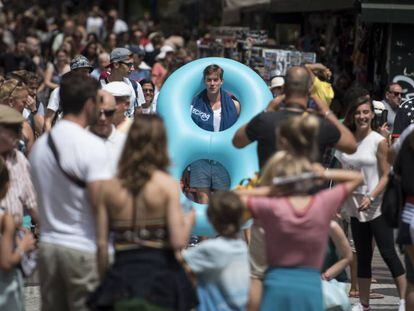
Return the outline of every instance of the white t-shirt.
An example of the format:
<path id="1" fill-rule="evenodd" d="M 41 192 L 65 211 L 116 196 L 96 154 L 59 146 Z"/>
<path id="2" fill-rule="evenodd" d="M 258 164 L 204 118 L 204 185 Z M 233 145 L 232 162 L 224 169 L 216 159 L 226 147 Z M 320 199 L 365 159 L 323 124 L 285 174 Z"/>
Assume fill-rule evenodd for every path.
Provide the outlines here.
<path id="1" fill-rule="evenodd" d="M 98 35 L 101 35 L 102 31 L 102 29 L 104 26 L 104 22 L 102 17 L 98 16 L 89 16 L 87 19 L 86 23 L 86 27 L 87 33 L 94 33 Z"/>
<path id="2" fill-rule="evenodd" d="M 60 105 L 60 101 L 59 92 L 60 87 L 56 87 L 51 93 L 49 99 L 47 107 L 47 109 L 49 109 L 55 112 L 58 111 Z"/>
<path id="3" fill-rule="evenodd" d="M 138 97 L 137 99 L 134 88 L 134 87 L 131 82 L 130 79 L 125 77 L 123 80 L 130 88 L 131 90 L 130 103 L 129 107 L 127 111 L 127 116 L 129 117 L 133 117 L 136 105 L 135 102 L 136 102 L 138 107 L 142 106 L 145 102 L 145 98 L 142 89 L 141 85 L 138 83 L 136 83 L 137 89 L 136 89 Z M 105 79 L 101 79 L 100 82 L 102 87 L 108 83 Z"/>
<path id="4" fill-rule="evenodd" d="M 345 169 L 361 171 L 364 179 L 364 183 L 356 189 L 351 197 L 347 200 L 346 207 L 351 217 L 356 217 L 362 222 L 370 221 L 381 215 L 380 207 L 382 200 L 382 193 L 371 204 L 370 208 L 366 211 L 358 212 L 357 208 L 365 195 L 370 195 L 379 182 L 379 169 L 377 157 L 378 144 L 385 139 L 382 135 L 372 130 L 364 139 L 357 144 L 357 151 L 352 154 L 346 154 L 339 151 L 336 151 L 335 155 Z"/>
<path id="5" fill-rule="evenodd" d="M 118 163 L 123 150 L 126 139 L 126 134 L 119 131 L 113 126 L 112 132 L 108 138 L 103 140 L 106 148 L 107 148 L 108 155 L 111 171 L 113 176 L 115 176 L 117 171 Z"/>
<path id="6" fill-rule="evenodd" d="M 113 32 L 116 34 L 120 34 L 119 33 L 128 31 L 128 26 L 125 21 L 121 20 L 122 19 L 117 19 L 114 24 L 113 28 Z"/>
<path id="7" fill-rule="evenodd" d="M 221 115 L 221 110 L 222 112 L 221 106 L 219 109 L 213 110 L 213 126 L 214 132 L 218 132 L 220 131 Z"/>
<path id="8" fill-rule="evenodd" d="M 64 246 L 82 251 L 91 252 L 96 252 L 96 238 L 95 223 L 86 189 L 79 187 L 66 177 L 58 166 L 55 158 L 47 142 L 48 134 L 44 134 L 36 141 L 31 152 L 29 160 L 31 164 L 34 185 L 38 194 L 39 208 L 39 213 L 41 221 L 41 241 Z M 73 122 L 62 120 L 52 128 L 51 133 L 60 157 L 60 164 L 66 172 L 88 183 L 112 178 L 112 173 L 108 164 L 106 148 L 101 139 Z"/>

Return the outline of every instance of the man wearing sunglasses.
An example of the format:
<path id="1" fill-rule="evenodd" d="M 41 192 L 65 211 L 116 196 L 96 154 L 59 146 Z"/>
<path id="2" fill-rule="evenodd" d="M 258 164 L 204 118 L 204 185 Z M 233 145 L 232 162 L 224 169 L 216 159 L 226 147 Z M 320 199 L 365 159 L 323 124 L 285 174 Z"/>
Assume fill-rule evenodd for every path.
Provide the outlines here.
<path id="1" fill-rule="evenodd" d="M 119 160 L 126 138 L 126 134 L 123 133 L 115 128 L 114 121 L 114 117 L 117 110 L 115 98 L 112 94 L 104 90 L 98 90 L 98 96 L 99 100 L 97 104 L 98 112 L 99 116 L 94 123 L 90 125 L 89 130 L 96 135 L 103 139 L 104 142 L 107 149 L 107 155 L 110 162 L 110 166 L 114 174 L 115 175 Z"/>
<path id="2" fill-rule="evenodd" d="M 386 110 L 388 111 L 387 122 L 390 128 L 391 133 L 392 131 L 394 126 L 394 122 L 396 115 L 398 109 L 402 101 L 402 97 L 403 93 L 402 88 L 398 83 L 394 83 L 392 82 L 387 85 L 384 100 L 382 101 L 384 105 Z"/>
<path id="3" fill-rule="evenodd" d="M 146 103 L 144 96 L 141 86 L 135 81 L 129 79 L 128 76 L 134 69 L 134 65 L 133 54 L 129 49 L 125 48 L 116 48 L 110 52 L 110 74 L 107 78 L 99 80 L 102 87 L 111 82 L 122 81 L 126 83 L 131 90 L 130 104 L 126 113 L 127 117 L 133 118 L 135 109 Z"/>

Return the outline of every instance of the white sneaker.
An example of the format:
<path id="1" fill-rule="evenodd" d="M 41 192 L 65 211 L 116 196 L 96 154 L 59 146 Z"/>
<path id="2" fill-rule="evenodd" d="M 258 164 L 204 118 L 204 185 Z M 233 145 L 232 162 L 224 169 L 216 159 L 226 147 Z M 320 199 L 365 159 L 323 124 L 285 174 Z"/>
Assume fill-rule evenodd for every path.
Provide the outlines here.
<path id="1" fill-rule="evenodd" d="M 406 310 L 405 305 L 405 300 L 403 299 L 401 299 L 399 303 L 399 306 L 398 311 L 404 311 Z"/>
<path id="2" fill-rule="evenodd" d="M 369 307 L 364 307 L 361 303 L 357 303 L 353 305 L 351 311 L 369 311 L 372 309 Z"/>

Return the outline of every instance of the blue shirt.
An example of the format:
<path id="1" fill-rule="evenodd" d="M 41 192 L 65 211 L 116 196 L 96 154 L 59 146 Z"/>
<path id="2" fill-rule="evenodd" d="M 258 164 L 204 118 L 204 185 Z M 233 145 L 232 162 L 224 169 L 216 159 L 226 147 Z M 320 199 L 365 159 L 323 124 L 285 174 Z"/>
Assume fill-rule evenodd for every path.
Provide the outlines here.
<path id="1" fill-rule="evenodd" d="M 197 310 L 202 311 L 218 311 L 245 310 L 248 299 L 248 293 L 250 286 L 250 273 L 248 257 L 248 251 L 246 243 L 239 239 L 230 239 L 222 237 L 201 242 L 198 246 L 184 250 L 183 255 L 185 260 L 197 277 L 198 284 L 197 289 L 200 303 Z"/>

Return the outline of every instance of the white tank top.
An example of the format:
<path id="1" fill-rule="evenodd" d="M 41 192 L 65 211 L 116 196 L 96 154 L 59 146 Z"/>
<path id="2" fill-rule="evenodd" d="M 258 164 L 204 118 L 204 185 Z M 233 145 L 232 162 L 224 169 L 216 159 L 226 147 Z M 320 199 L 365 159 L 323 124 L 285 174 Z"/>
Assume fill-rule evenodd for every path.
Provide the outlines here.
<path id="1" fill-rule="evenodd" d="M 214 132 L 218 132 L 220 130 L 221 116 L 221 106 L 219 109 L 215 110 L 213 110 L 213 115 L 214 113 L 213 120 L 213 126 Z"/>
<path id="2" fill-rule="evenodd" d="M 369 221 L 381 215 L 380 208 L 382 197 L 382 193 L 376 198 L 367 211 L 361 212 L 357 212 L 357 207 L 365 195 L 370 195 L 378 183 L 380 178 L 379 173 L 378 161 L 376 155 L 379 143 L 385 139 L 385 138 L 375 131 L 371 131 L 363 140 L 358 143 L 357 151 L 351 155 L 336 151 L 335 155 L 341 163 L 344 169 L 348 169 L 360 171 L 363 175 L 364 179 L 364 183 L 355 190 L 352 197 L 349 198 L 346 205 L 351 216 L 356 217 L 362 222 Z"/>

